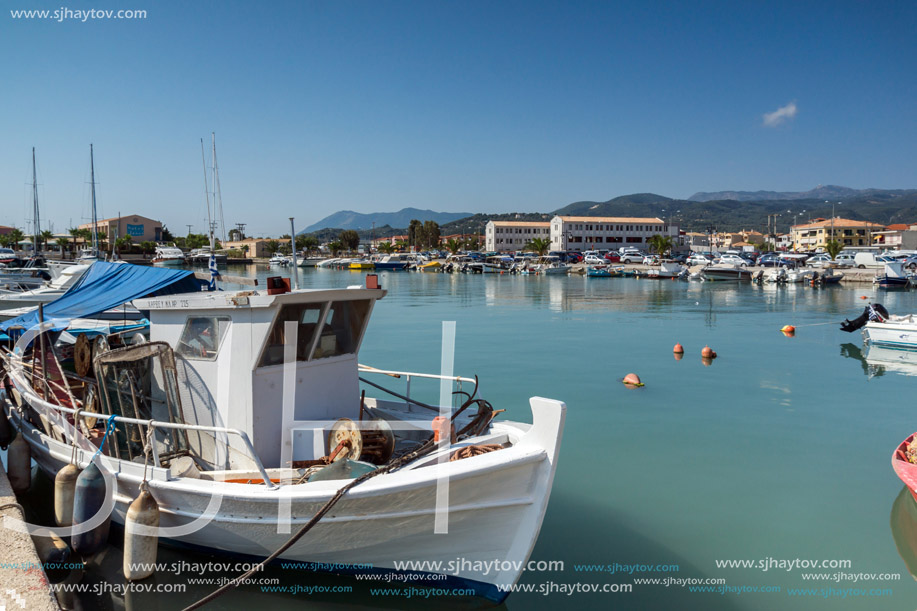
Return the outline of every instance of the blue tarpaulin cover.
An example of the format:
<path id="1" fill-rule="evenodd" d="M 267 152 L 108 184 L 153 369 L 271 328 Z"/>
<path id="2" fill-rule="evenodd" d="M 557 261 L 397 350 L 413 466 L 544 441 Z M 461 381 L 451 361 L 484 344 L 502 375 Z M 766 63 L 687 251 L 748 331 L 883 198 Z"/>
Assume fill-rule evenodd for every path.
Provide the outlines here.
<path id="1" fill-rule="evenodd" d="M 43 311 L 44 319 L 64 329 L 72 318 L 88 318 L 124 304 L 138 298 L 200 291 L 203 283 L 194 277 L 193 272 L 186 270 L 173 270 L 119 263 L 95 262 L 69 290 L 56 300 L 44 306 Z M 12 327 L 30 328 L 38 324 L 38 308 L 28 313 L 0 324 L 0 331 L 6 331 Z"/>

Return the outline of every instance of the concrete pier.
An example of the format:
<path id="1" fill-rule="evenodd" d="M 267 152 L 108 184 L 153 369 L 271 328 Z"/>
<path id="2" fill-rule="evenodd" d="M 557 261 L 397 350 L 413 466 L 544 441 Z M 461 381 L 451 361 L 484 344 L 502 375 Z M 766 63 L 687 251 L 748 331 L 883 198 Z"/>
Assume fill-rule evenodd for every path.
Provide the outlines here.
<path id="1" fill-rule="evenodd" d="M 51 593 L 48 579 L 43 569 L 30 535 L 4 528 L 0 522 L 0 607 L 12 610 L 23 609 L 27 611 L 61 611 L 56 599 Z M 18 507 L 8 505 L 17 502 L 6 474 L 5 468 L 0 460 L 0 508 L 0 521 L 7 517 L 22 521 L 23 517 Z"/>

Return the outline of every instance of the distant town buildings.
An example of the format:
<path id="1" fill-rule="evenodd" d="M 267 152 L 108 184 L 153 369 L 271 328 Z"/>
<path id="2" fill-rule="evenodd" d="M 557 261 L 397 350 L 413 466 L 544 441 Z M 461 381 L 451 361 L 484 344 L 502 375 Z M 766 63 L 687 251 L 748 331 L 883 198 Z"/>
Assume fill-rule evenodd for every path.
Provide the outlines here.
<path id="1" fill-rule="evenodd" d="M 797 250 L 804 251 L 813 251 L 819 248 L 824 248 L 828 241 L 835 239 L 843 246 L 873 246 L 873 233 L 880 232 L 886 229 L 883 225 L 866 221 L 859 221 L 836 217 L 832 219 L 818 218 L 811 222 L 792 226 L 791 231 L 793 247 Z"/>
<path id="2" fill-rule="evenodd" d="M 242 240 L 230 241 L 220 244 L 225 249 L 234 249 L 244 253 L 245 257 L 255 258 L 270 257 L 272 256 L 267 247 L 268 242 L 272 239 L 258 238 L 247 238 Z M 283 240 L 284 243 L 289 244 L 289 240 Z"/>
<path id="3" fill-rule="evenodd" d="M 8 235 L 16 228 L 5 226 L 0 225 L 0 235 Z"/>
<path id="4" fill-rule="evenodd" d="M 563 216 L 557 215 L 550 222 L 551 250 L 566 250 L 580 251 L 600 249 L 616 250 L 627 245 L 642 249 L 646 247 L 647 242 L 653 235 L 669 236 L 678 247 L 683 244 L 679 237 L 678 226 L 669 224 L 658 218 L 624 217 L 595 217 Z"/>
<path id="5" fill-rule="evenodd" d="M 133 243 L 146 241 L 161 242 L 163 225 L 158 221 L 138 215 L 132 215 L 98 220 L 98 230 L 105 233 L 109 239 L 131 236 Z M 86 223 L 79 225 L 78 229 L 92 229 L 93 223 Z"/>
<path id="6" fill-rule="evenodd" d="M 550 222 L 498 221 L 489 221 L 485 227 L 484 249 L 489 252 L 512 252 L 524 250 L 524 246 L 536 238 L 550 240 Z"/>

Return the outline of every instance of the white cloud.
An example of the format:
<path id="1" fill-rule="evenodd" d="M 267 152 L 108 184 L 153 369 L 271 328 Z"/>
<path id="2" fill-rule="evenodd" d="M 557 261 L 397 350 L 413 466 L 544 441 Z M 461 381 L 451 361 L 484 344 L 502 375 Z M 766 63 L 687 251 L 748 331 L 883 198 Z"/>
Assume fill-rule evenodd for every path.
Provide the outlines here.
<path id="1" fill-rule="evenodd" d="M 795 101 L 793 101 L 784 106 L 779 108 L 775 111 L 763 114 L 763 125 L 767 127 L 776 127 L 794 118 L 798 111 Z"/>

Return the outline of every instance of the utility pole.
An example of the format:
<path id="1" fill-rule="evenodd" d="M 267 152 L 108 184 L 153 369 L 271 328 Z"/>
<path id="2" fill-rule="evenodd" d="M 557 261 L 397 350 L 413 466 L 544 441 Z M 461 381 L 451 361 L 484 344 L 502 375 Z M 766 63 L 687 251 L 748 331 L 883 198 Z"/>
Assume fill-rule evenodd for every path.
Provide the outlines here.
<path id="1" fill-rule="evenodd" d="M 247 224 L 243 223 L 236 223 L 237 231 L 238 229 L 239 238 L 237 239 L 241 240 L 245 239 L 244 230 Z"/>
<path id="2" fill-rule="evenodd" d="M 190 224 L 185 225 L 188 227 L 188 235 L 190 236 L 192 232 L 192 225 Z"/>

